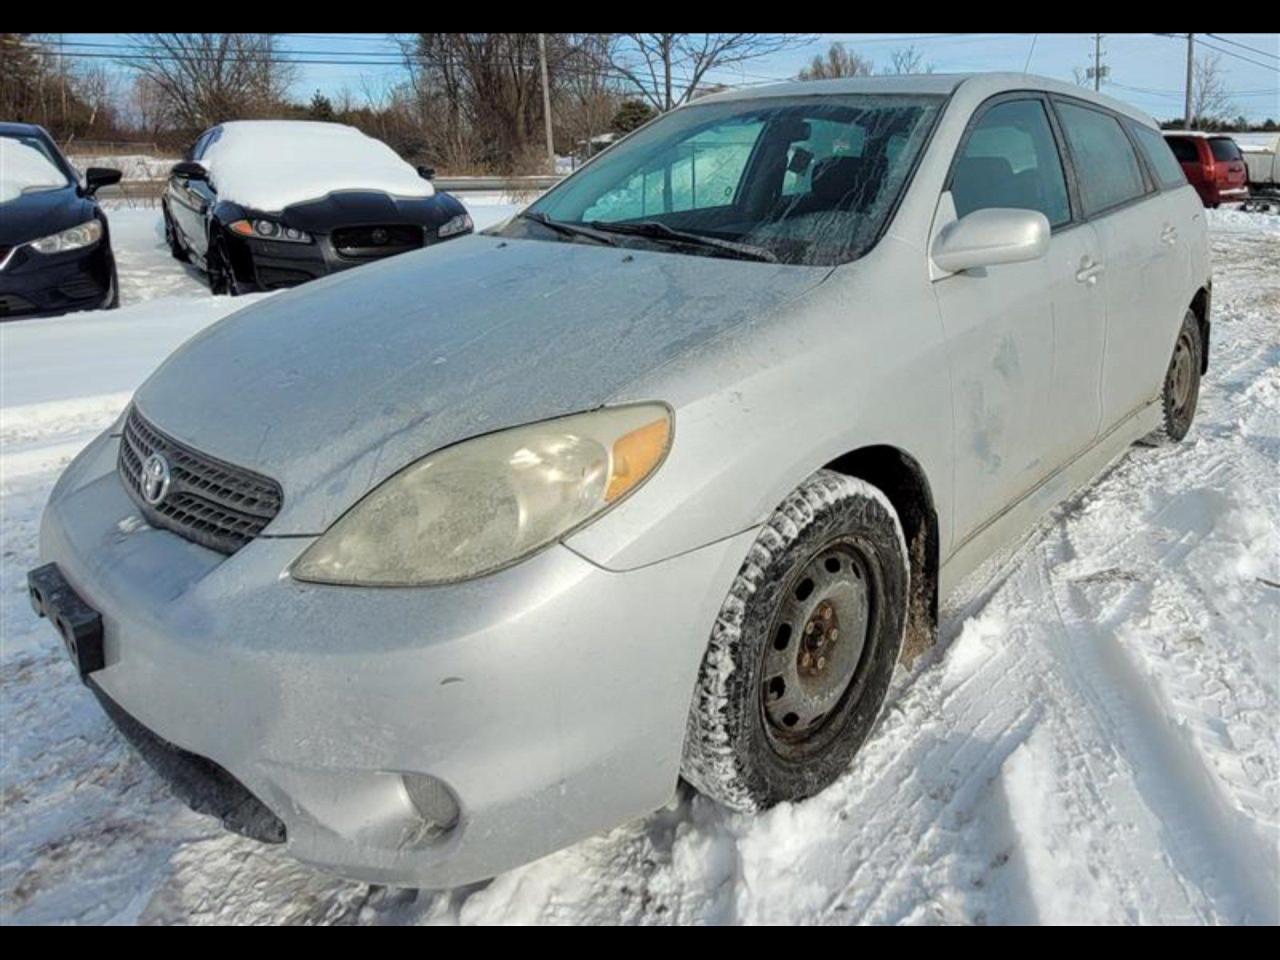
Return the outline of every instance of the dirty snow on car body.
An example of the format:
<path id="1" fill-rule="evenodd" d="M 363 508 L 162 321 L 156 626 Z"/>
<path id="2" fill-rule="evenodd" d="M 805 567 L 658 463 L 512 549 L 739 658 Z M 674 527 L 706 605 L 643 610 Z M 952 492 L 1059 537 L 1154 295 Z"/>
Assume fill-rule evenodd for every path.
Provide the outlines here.
<path id="1" fill-rule="evenodd" d="M 338 190 L 371 190 L 403 197 L 431 197 L 435 188 L 386 144 L 346 125 L 305 121 L 238 121 L 221 124 L 218 134 L 206 148 L 201 161 L 211 173 L 220 199 L 259 211 L 279 211 L 295 203 L 321 198 Z"/>
<path id="2" fill-rule="evenodd" d="M 183 338 L 242 302 L 204 295 L 182 266 L 165 261 L 154 210 L 114 214 L 124 304 L 119 311 L 3 325 L 3 471 L 2 836 L 0 915 L 8 922 L 823 922 L 1276 922 L 1280 852 L 1280 690 L 1280 218 L 1212 210 L 1215 281 L 1211 365 L 1193 434 L 1181 446 L 1133 448 L 1098 481 L 975 575 L 948 607 L 938 647 L 898 676 L 881 724 L 846 775 L 818 797 L 757 816 L 732 815 L 683 788 L 667 809 L 487 882 L 447 892 L 392 890 L 337 880 L 296 863 L 283 851 L 244 840 L 184 808 L 124 743 L 74 674 L 55 634 L 26 605 L 24 573 L 37 562 L 38 517 L 53 481 L 75 452 L 116 415 L 146 371 Z M 473 208 L 499 218 L 508 208 Z"/>

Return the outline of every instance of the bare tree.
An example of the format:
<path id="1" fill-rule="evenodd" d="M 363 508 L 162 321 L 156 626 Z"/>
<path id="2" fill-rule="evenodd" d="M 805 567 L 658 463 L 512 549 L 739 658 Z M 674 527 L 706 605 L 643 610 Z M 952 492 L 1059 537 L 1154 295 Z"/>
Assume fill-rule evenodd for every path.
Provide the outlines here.
<path id="1" fill-rule="evenodd" d="M 873 61 L 850 50 L 841 43 L 833 42 L 825 55 L 815 55 L 808 66 L 799 70 L 798 79 L 805 80 L 835 79 L 844 77 L 869 76 L 875 71 Z"/>
<path id="2" fill-rule="evenodd" d="M 883 72 L 887 74 L 901 75 L 906 74 L 932 73 L 934 69 L 933 63 L 924 63 L 924 54 L 913 45 L 892 51 L 890 55 L 890 64 Z"/>
<path id="3" fill-rule="evenodd" d="M 1195 121 L 1208 120 L 1220 120 L 1229 116 L 1236 108 L 1229 94 L 1222 71 L 1219 53 L 1205 53 L 1195 60 L 1193 71 L 1192 100 L 1192 130 Z"/>
<path id="4" fill-rule="evenodd" d="M 274 35 L 261 33 L 158 33 L 131 35 L 131 42 L 143 48 L 142 60 L 131 60 L 140 76 L 147 78 L 157 88 L 167 114 L 176 124 L 189 129 L 200 129 L 228 120 L 262 116 L 277 112 L 293 79 L 294 67 L 276 55 Z"/>
<path id="5" fill-rule="evenodd" d="M 553 113 L 557 129 L 563 129 L 566 139 L 575 146 L 582 142 L 586 153 L 590 152 L 590 138 L 610 131 L 612 122 L 624 100 L 619 81 L 609 68 L 609 53 L 612 43 L 611 34 L 570 34 L 561 82 L 553 87 Z"/>
<path id="6" fill-rule="evenodd" d="M 626 33 L 613 36 L 609 58 L 612 69 L 636 89 L 643 98 L 660 111 L 668 110 L 693 98 L 705 84 L 707 74 L 712 70 L 736 65 L 809 43 L 813 39 L 808 35 L 746 33 Z"/>

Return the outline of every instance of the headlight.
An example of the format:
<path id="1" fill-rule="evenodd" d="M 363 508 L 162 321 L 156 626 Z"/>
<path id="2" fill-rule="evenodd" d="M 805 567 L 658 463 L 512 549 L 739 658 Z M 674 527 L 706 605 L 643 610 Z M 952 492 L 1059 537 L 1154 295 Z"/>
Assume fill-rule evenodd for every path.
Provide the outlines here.
<path id="1" fill-rule="evenodd" d="M 236 221 L 229 225 L 232 231 L 242 236 L 277 241 L 301 243 L 309 243 L 313 240 L 308 233 L 295 228 L 286 226 L 271 220 L 261 219 Z"/>
<path id="2" fill-rule="evenodd" d="M 96 219 L 92 219 L 81 224 L 31 242 L 30 246 L 42 254 L 53 254 L 83 248 L 94 244 L 101 238 L 103 230 L 101 222 Z"/>
<path id="3" fill-rule="evenodd" d="M 290 572 L 296 579 L 333 584 L 395 586 L 429 585 L 470 579 L 506 567 L 577 529 L 635 490 L 664 460 L 672 435 L 672 415 L 664 404 L 648 403 L 603 409 L 505 430 L 449 446 L 408 466 L 369 493 L 302 554 Z"/>
<path id="4" fill-rule="evenodd" d="M 455 216 L 444 223 L 437 231 L 438 238 L 443 239 L 457 235 L 471 232 L 473 228 L 473 220 L 466 212 Z"/>

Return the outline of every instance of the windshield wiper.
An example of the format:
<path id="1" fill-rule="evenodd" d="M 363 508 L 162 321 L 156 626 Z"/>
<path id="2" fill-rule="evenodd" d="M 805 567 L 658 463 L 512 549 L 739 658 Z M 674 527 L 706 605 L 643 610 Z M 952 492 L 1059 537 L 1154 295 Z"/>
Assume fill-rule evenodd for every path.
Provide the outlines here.
<path id="1" fill-rule="evenodd" d="M 590 226 L 599 231 L 639 236 L 661 242 L 715 249 L 739 258 L 778 263 L 778 258 L 769 250 L 749 244 L 725 240 L 706 235 L 674 229 L 660 222 L 650 220 L 635 222 L 611 222 L 593 221 Z"/>
<path id="2" fill-rule="evenodd" d="M 613 246 L 617 246 L 617 241 L 610 237 L 602 234 L 598 230 L 578 224 L 553 219 L 544 213 L 536 211 L 523 211 L 518 216 L 522 219 L 527 219 L 567 236 L 582 236 L 602 244 Z"/>

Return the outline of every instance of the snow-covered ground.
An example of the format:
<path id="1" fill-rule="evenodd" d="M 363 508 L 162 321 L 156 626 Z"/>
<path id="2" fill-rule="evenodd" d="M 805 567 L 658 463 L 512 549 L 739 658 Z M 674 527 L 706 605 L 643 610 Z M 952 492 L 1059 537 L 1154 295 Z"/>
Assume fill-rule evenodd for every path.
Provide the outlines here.
<path id="1" fill-rule="evenodd" d="M 817 798 L 754 817 L 729 814 L 685 790 L 668 808 L 483 884 L 437 893 L 379 888 L 337 880 L 295 863 L 282 851 L 236 837 L 179 804 L 118 736 L 74 675 L 55 633 L 26 606 L 24 572 L 35 563 L 38 516 L 54 479 L 78 449 L 113 418 L 145 373 L 189 334 L 244 302 L 209 296 L 195 275 L 166 257 L 155 210 L 122 210 L 112 216 L 124 305 L 119 311 L 0 325 L 0 538 L 0 731 L 0 918 L 5 922 L 824 922 L 990 923 L 1053 922 L 1280 922 L 1280 217 L 1211 211 L 1215 273 L 1212 363 L 1193 435 L 1180 447 L 1135 448 L 1090 489 L 1046 520 L 1022 546 L 984 570 L 949 608 L 939 647 L 898 678 L 885 718 L 847 775 Z M 482 225 L 510 213 L 502 198 L 465 198 Z"/>

